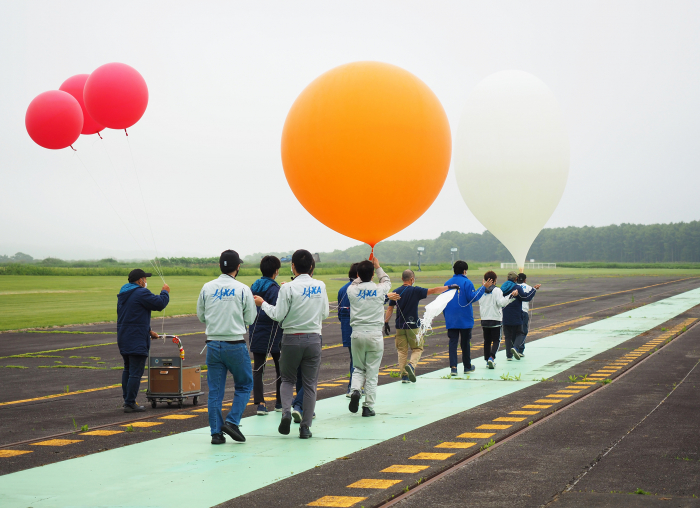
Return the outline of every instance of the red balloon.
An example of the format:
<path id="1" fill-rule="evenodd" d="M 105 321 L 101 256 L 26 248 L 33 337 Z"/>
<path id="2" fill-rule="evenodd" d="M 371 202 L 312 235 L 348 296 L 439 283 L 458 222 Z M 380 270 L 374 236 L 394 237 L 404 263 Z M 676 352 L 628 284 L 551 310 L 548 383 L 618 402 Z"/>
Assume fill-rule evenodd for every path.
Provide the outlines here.
<path id="1" fill-rule="evenodd" d="M 133 125 L 141 118 L 145 111 L 148 103 L 148 89 L 145 81 L 139 72 L 126 64 L 118 63 L 110 63 L 98 67 L 88 78 L 85 84 L 83 94 L 85 106 L 90 116 L 99 123 L 109 128 L 116 129 L 125 129 Z"/>
<path id="2" fill-rule="evenodd" d="M 32 140 L 42 147 L 50 149 L 62 149 L 72 145 L 79 138 L 83 125 L 83 115 L 80 105 L 76 99 L 68 93 L 60 90 L 51 90 L 43 93 L 34 98 L 27 109 L 25 120 L 26 129 Z"/>
<path id="3" fill-rule="evenodd" d="M 80 105 L 82 110 L 84 119 L 81 134 L 88 135 L 97 133 L 103 130 L 105 127 L 94 120 L 87 112 L 83 98 L 83 91 L 85 83 L 89 75 L 87 74 L 79 74 L 69 78 L 63 82 L 59 89 L 68 93 L 76 99 Z"/>

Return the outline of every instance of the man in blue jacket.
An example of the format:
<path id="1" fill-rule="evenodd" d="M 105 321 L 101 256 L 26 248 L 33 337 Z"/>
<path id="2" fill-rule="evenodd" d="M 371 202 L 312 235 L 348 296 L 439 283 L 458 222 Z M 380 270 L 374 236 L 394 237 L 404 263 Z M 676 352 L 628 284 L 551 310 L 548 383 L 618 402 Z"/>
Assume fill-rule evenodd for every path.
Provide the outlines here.
<path id="1" fill-rule="evenodd" d="M 352 328 L 350 325 L 350 305 L 347 296 L 347 289 L 357 277 L 357 267 L 358 263 L 353 263 L 348 273 L 349 282 L 342 286 L 338 292 L 337 298 L 338 312 L 338 318 L 340 322 L 343 347 L 347 347 L 350 358 L 350 367 L 349 371 L 351 377 L 348 384 L 347 393 L 348 399 L 350 396 L 350 390 L 352 374 L 354 370 L 352 357 L 351 340 Z"/>
<path id="2" fill-rule="evenodd" d="M 487 281 L 476 291 L 473 284 L 467 277 L 468 263 L 459 259 L 453 266 L 454 276 L 445 282 L 445 286 L 459 285 L 458 294 L 448 303 L 443 312 L 445 319 L 449 343 L 449 358 L 452 377 L 457 375 L 457 346 L 461 339 L 462 361 L 465 374 L 474 371 L 475 367 L 471 363 L 470 344 L 474 322 L 472 304 L 482 297 L 485 289 L 494 284 L 492 280 Z"/>
<path id="3" fill-rule="evenodd" d="M 509 279 L 500 287 L 504 295 L 515 290 L 518 290 L 518 296 L 515 297 L 514 301 L 503 309 L 503 332 L 505 339 L 507 360 L 511 361 L 514 357 L 517 361 L 521 359 L 520 349 L 525 339 L 522 329 L 523 321 L 522 312 L 522 302 L 528 302 L 534 298 L 536 291 L 540 288 L 540 284 L 535 285 L 531 291 L 525 291 L 521 286 L 517 284 L 517 274 L 514 272 L 509 272 L 507 278 Z"/>
<path id="4" fill-rule="evenodd" d="M 150 349 L 150 339 L 159 336 L 150 328 L 151 311 L 161 311 L 168 305 L 170 288 L 167 284 L 163 285 L 160 295 L 155 295 L 147 289 L 147 280 L 152 274 L 139 269 L 131 270 L 128 279 L 128 283 L 123 286 L 118 294 L 117 313 L 117 343 L 124 362 L 124 369 L 122 375 L 122 387 L 125 413 L 146 411 L 144 407 L 137 404 L 136 399 Z"/>
<path id="5" fill-rule="evenodd" d="M 275 366 L 276 376 L 276 398 L 275 411 L 282 411 L 282 407 L 280 394 L 281 376 L 279 363 L 280 355 L 280 343 L 283 332 L 282 328 L 257 306 L 257 317 L 255 321 L 249 328 L 250 350 L 253 354 L 254 364 L 253 370 L 254 394 L 254 403 L 257 407 L 257 415 L 265 415 L 269 413 L 265 403 L 263 377 L 268 353 L 272 358 Z M 260 263 L 260 270 L 263 277 L 255 281 L 251 287 L 252 295 L 257 295 L 273 305 L 276 304 L 280 286 L 275 280 L 279 274 L 281 263 L 276 256 L 264 256 Z"/>

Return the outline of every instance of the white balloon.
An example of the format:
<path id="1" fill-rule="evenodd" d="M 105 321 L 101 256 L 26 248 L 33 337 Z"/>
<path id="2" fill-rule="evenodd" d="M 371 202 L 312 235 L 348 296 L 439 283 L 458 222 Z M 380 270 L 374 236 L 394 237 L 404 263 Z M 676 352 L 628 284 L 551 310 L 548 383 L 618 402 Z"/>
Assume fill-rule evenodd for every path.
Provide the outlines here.
<path id="1" fill-rule="evenodd" d="M 559 105 L 553 93 L 544 82 L 527 72 L 510 70 L 494 73 L 480 82 L 470 96 L 464 109 L 456 135 L 454 166 L 461 195 L 474 216 L 509 250 L 521 270 L 531 245 L 558 205 L 566 185 L 569 168 L 569 143 Z"/>

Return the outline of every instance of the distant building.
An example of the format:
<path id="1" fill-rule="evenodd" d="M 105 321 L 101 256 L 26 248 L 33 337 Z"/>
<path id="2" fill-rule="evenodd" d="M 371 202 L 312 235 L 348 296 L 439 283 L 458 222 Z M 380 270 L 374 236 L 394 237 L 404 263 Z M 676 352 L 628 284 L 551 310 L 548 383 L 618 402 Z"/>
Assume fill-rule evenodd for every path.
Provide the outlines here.
<path id="1" fill-rule="evenodd" d="M 320 255 L 318 253 L 314 253 L 313 256 L 314 261 L 317 263 L 321 262 Z"/>

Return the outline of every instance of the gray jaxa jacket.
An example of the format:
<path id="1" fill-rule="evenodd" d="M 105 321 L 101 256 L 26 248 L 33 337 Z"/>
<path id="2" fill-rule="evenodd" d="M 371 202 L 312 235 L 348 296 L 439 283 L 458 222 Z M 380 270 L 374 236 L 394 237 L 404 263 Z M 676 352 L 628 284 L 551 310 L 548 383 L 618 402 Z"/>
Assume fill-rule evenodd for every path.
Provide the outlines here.
<path id="1" fill-rule="evenodd" d="M 350 305 L 350 324 L 353 331 L 364 331 L 377 332 L 381 335 L 384 322 L 384 304 L 386 295 L 391 291 L 391 285 L 390 280 L 381 267 L 376 269 L 375 273 L 379 278 L 379 283 L 369 282 L 363 282 L 359 277 L 347 288 L 347 295 Z"/>
<path id="2" fill-rule="evenodd" d="M 300 334 L 322 333 L 322 321 L 329 316 L 329 303 L 324 282 L 314 279 L 307 274 L 301 274 L 292 281 L 282 285 L 279 291 L 276 306 L 263 301 L 261 308 L 270 318 L 280 323 L 285 335 Z"/>
<path id="3" fill-rule="evenodd" d="M 200 321 L 206 324 L 206 333 L 208 340 L 229 341 L 236 341 L 245 340 L 246 326 L 252 324 L 257 316 L 256 308 L 252 293 L 249 287 L 226 274 L 223 274 L 216 279 L 205 284 L 200 293 L 197 303 L 197 315 Z"/>

